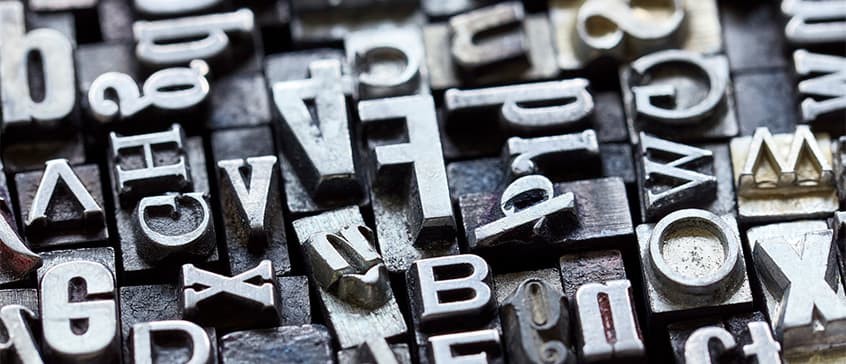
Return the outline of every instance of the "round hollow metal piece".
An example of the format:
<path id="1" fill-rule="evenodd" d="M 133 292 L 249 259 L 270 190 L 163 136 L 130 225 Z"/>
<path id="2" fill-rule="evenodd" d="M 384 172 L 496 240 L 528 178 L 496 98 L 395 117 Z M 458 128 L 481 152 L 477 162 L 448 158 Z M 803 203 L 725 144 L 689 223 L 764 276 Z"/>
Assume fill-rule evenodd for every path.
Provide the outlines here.
<path id="1" fill-rule="evenodd" d="M 733 228 L 720 217 L 708 211 L 695 209 L 686 209 L 673 212 L 662 219 L 656 225 L 649 239 L 648 254 L 652 269 L 662 288 L 675 292 L 683 292 L 691 294 L 711 294 L 717 291 L 740 272 L 740 241 L 738 235 L 733 232 Z"/>

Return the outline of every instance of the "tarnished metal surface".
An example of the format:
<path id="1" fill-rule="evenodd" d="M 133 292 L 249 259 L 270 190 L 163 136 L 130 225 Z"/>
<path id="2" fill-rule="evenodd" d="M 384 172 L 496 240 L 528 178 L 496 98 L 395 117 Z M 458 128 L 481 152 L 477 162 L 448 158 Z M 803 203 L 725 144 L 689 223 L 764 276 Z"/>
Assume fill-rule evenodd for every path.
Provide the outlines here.
<path id="1" fill-rule="evenodd" d="M 846 6 L 841 0 L 0 0 L 0 364 L 82 363 L 338 363 L 342 364 L 473 363 L 840 363 L 846 360 Z"/>

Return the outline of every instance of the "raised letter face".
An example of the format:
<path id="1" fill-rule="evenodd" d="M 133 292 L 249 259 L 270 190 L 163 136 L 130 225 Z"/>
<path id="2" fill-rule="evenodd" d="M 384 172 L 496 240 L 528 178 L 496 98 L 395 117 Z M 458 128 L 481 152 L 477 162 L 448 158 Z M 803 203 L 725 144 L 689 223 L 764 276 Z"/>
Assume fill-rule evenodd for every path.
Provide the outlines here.
<path id="1" fill-rule="evenodd" d="M 528 51 L 528 41 L 522 28 L 522 24 L 525 14 L 522 4 L 518 2 L 509 2 L 454 16 L 450 19 L 449 24 L 452 35 L 451 50 L 452 58 L 461 70 L 472 72 L 477 69 L 517 58 L 526 58 Z M 497 28 L 505 28 L 509 26 L 516 30 L 490 37 L 481 37 L 480 33 Z"/>
<path id="2" fill-rule="evenodd" d="M 28 308 L 24 306 L 15 304 L 0 307 L 0 327 L 5 333 L 5 341 L 0 341 L 0 361 L 13 363 L 18 362 L 24 364 L 43 364 L 36 339 L 30 327 L 30 323 L 36 319 L 36 315 Z"/>
<path id="3" fill-rule="evenodd" d="M 450 114 L 458 114 L 482 108 L 500 107 L 499 115 L 501 124 L 508 129 L 525 134 L 566 129 L 582 122 L 594 111 L 593 98 L 587 90 L 589 83 L 586 79 L 577 78 L 569 80 L 530 83 L 469 90 L 449 89 L 444 96 L 445 107 Z M 525 106 L 530 103 L 543 103 L 555 101 L 555 105 L 535 107 Z"/>
<path id="4" fill-rule="evenodd" d="M 237 329 L 246 326 L 271 326 L 280 321 L 280 299 L 273 267 L 270 261 L 266 260 L 253 268 L 230 278 L 197 268 L 191 264 L 183 265 L 181 274 L 182 292 L 181 300 L 183 315 L 195 322 L 221 329 Z"/>
<path id="5" fill-rule="evenodd" d="M 486 262 L 478 256 L 469 254 L 426 259 L 415 262 L 413 267 L 416 271 L 417 285 L 416 289 L 419 293 L 422 310 L 420 316 L 422 324 L 429 324 L 433 322 L 454 319 L 458 317 L 479 315 L 493 308 L 494 301 L 491 289 L 488 283 L 490 276 L 490 271 Z M 448 291 L 462 291 L 469 294 L 460 295 L 464 298 L 448 300 L 442 298 L 442 294 Z M 443 279 L 438 279 L 442 276 L 449 276 L 455 278 Z"/>
<path id="6" fill-rule="evenodd" d="M 801 49 L 793 53 L 794 67 L 796 73 L 806 78 L 798 83 L 798 91 L 807 97 L 801 101 L 802 118 L 806 123 L 821 119 L 831 118 L 834 123 L 843 121 L 843 114 L 846 110 L 846 89 L 842 86 L 846 81 L 846 57 L 812 53 Z M 843 6 L 845 14 L 846 6 Z M 814 100 L 820 98 L 821 101 Z"/>
<path id="7" fill-rule="evenodd" d="M 470 248 L 477 248 L 491 247 L 521 239 L 530 240 L 534 238 L 550 238 L 575 218 L 575 197 L 573 193 L 567 193 L 557 196 L 553 196 L 554 192 L 553 184 L 545 177 L 538 175 L 529 175 L 518 179 L 511 183 L 502 194 L 500 202 L 500 208 L 505 217 L 476 228 L 468 237 Z"/>
<path id="8" fill-rule="evenodd" d="M 69 362 L 83 362 L 116 360 L 119 353 L 118 329 L 115 282 L 113 274 L 107 267 L 99 263 L 84 261 L 76 261 L 59 264 L 47 270 L 40 282 L 42 325 L 45 347 L 48 357 Z"/>
<path id="9" fill-rule="evenodd" d="M 495 358 L 501 355 L 500 339 L 500 335 L 498 331 L 494 329 L 483 330 L 435 336 L 431 337 L 428 342 L 429 350 L 433 364 L 452 363 L 475 364 L 485 364 L 494 362 Z M 469 353 L 474 354 L 456 354 L 459 353 Z"/>
<path id="10" fill-rule="evenodd" d="M 184 149 L 184 135 L 180 124 L 174 124 L 168 131 L 129 136 L 120 136 L 115 133 L 110 133 L 111 155 L 115 164 L 114 183 L 120 198 L 120 202 L 123 207 L 130 207 L 139 197 L 166 192 L 181 191 L 191 186 L 191 178 L 188 172 L 189 168 Z"/>
<path id="11" fill-rule="evenodd" d="M 323 310 L 340 347 L 345 350 L 339 353 L 339 360 L 353 356 L 361 357 L 362 353 L 355 353 L 356 349 L 369 342 L 379 343 L 407 332 L 407 328 L 392 288 L 382 259 L 375 247 L 374 233 L 367 228 L 358 207 L 351 206 L 297 219 L 292 223 L 305 255 L 310 279 L 316 288 Z"/>
<path id="12" fill-rule="evenodd" d="M 782 12 L 789 17 L 784 32 L 788 41 L 796 45 L 813 45 L 829 43 L 839 43 L 846 38 L 846 21 L 843 20 L 846 15 L 846 5 L 837 0 L 821 1 L 793 0 L 782 0 L 781 5 Z"/>
<path id="13" fill-rule="evenodd" d="M 282 131 L 287 143 L 283 144 L 287 158 L 291 161 L 301 182 L 315 201 L 326 204 L 336 199 L 356 201 L 364 194 L 354 163 L 346 97 L 352 94 L 353 83 L 350 76 L 341 74 L 341 63 L 336 60 L 323 60 L 312 62 L 309 66 L 311 79 L 277 82 L 272 86 L 274 102 L 283 120 Z M 309 103 L 314 103 L 313 114 Z"/>
<path id="14" fill-rule="evenodd" d="M 752 137 L 744 137 L 734 138 L 731 143 L 732 162 L 737 193 L 738 209 L 741 220 L 752 221 L 765 221 L 821 217 L 837 210 L 839 205 L 835 183 L 830 139 L 827 134 L 812 134 L 807 125 L 799 125 L 794 133 L 772 135 L 767 128 L 758 128 Z"/>
<path id="15" fill-rule="evenodd" d="M 66 118 L 72 111 L 76 102 L 76 89 L 73 50 L 71 43 L 63 34 L 56 30 L 44 28 L 25 33 L 24 10 L 22 3 L 9 1 L 0 4 L 0 35 L 3 39 L 0 51 L 4 55 L 0 61 L 0 99 L 2 99 L 2 118 L 5 126 L 22 125 L 29 125 L 34 122 L 52 124 Z M 43 98 L 38 101 L 33 99 L 33 90 L 30 89 L 29 70 L 31 66 L 29 61 L 31 52 L 37 52 L 41 58 L 43 79 Z"/>
<path id="16" fill-rule="evenodd" d="M 186 364 L 211 364 L 217 361 L 212 358 L 217 355 L 213 351 L 209 336 L 203 328 L 191 322 L 175 320 L 134 324 L 130 334 L 132 342 L 133 362 L 137 364 L 154 364 L 154 341 L 156 335 L 180 336 L 181 339 L 187 339 L 187 343 L 191 353 Z"/>
<path id="17" fill-rule="evenodd" d="M 355 32 L 351 33 L 345 37 L 345 46 L 347 58 L 352 64 L 358 82 L 358 93 L 361 98 L 375 98 L 424 93 L 429 93 L 425 63 L 425 51 L 421 34 L 419 30 L 414 28 L 402 28 L 386 32 L 378 29 Z"/>
<path id="18" fill-rule="evenodd" d="M 642 357 L 644 353 L 644 346 L 631 301 L 631 283 L 627 280 L 617 280 L 604 283 L 591 283 L 583 285 L 577 290 L 575 302 L 581 331 L 578 334 L 581 356 L 586 362 L 591 362 L 632 357 Z"/>
<path id="19" fill-rule="evenodd" d="M 750 229 L 747 234 L 753 250 L 753 258 L 764 288 L 764 297 L 772 319 L 774 330 L 782 343 L 786 354 L 803 351 L 824 350 L 843 340 L 846 335 L 846 298 L 839 270 L 832 231 L 823 223 L 802 221 L 798 222 L 767 225 Z"/>
<path id="20" fill-rule="evenodd" d="M 172 255 L 182 254 L 203 257 L 208 256 L 214 248 L 215 240 L 211 211 L 207 198 L 203 193 L 194 192 L 180 195 L 168 195 L 148 197 L 143 198 L 139 203 L 135 213 L 139 239 L 136 246 L 139 255 L 150 261 L 155 262 L 162 260 Z M 190 230 L 184 228 L 186 224 L 190 226 L 194 223 Z"/>
<path id="21" fill-rule="evenodd" d="M 711 307 L 752 306 L 752 294 L 746 271 L 737 225 L 733 215 L 718 216 L 706 210 L 684 209 L 669 214 L 654 225 L 638 225 L 637 233 L 643 267 L 643 275 L 648 297 L 650 310 L 653 315 L 687 314 L 694 315 L 695 310 Z M 694 258 L 700 263 L 694 265 L 687 263 Z"/>
<path id="22" fill-rule="evenodd" d="M 304 245 L 313 277 L 323 288 L 332 292 L 345 301 L 367 308 L 376 308 L 383 305 L 391 298 L 392 294 L 386 270 L 378 253 L 373 246 L 373 233 L 365 226 L 359 225 L 344 228 L 337 233 L 324 233 L 312 235 Z"/>
<path id="23" fill-rule="evenodd" d="M 153 21 L 138 21 L 133 24 L 134 37 L 137 43 L 135 53 L 140 61 L 155 68 L 184 64 L 196 59 L 208 61 L 222 54 L 230 44 L 230 33 L 251 33 L 254 28 L 254 16 L 251 10 L 245 9 L 241 9 L 231 12 Z"/>
<path id="24" fill-rule="evenodd" d="M 405 271 L 415 259 L 455 253 L 442 246 L 455 246 L 455 220 L 453 214 L 433 100 L 431 96 L 419 95 L 362 101 L 358 105 L 359 116 L 365 126 L 371 154 L 370 162 L 372 166 L 372 194 L 378 239 L 382 244 L 380 248 L 390 272 Z M 378 127 L 388 125 L 388 130 L 398 130 L 389 126 L 405 126 L 406 134 L 398 133 L 387 136 L 371 132 Z M 396 193 L 404 190 L 409 192 Z"/>
<path id="25" fill-rule="evenodd" d="M 273 174 L 278 173 L 276 156 L 263 156 L 237 160 L 226 160 L 218 162 L 218 166 L 229 185 L 223 188 L 231 188 L 239 201 L 238 210 L 241 217 L 249 226 L 249 245 L 255 248 L 263 248 L 268 246 L 272 240 L 270 228 L 272 215 L 268 211 L 267 207 L 271 196 L 270 191 L 272 182 L 276 180 Z M 242 175 L 242 170 L 249 170 L 249 184 L 247 185 Z"/>
<path id="26" fill-rule="evenodd" d="M 191 62 L 191 67 L 175 67 L 162 70 L 152 74 L 143 84 L 143 96 L 132 76 L 117 72 L 108 72 L 98 76 L 91 85 L 88 94 L 88 101 L 91 111 L 96 119 L 103 123 L 115 120 L 129 119 L 139 114 L 152 106 L 158 109 L 166 111 L 174 111 L 188 110 L 204 101 L 209 93 L 211 87 L 205 77 L 209 66 L 203 61 L 198 60 Z M 117 96 L 117 103 L 106 96 L 110 92 L 114 92 Z"/>
<path id="27" fill-rule="evenodd" d="M 641 133 L 640 138 L 639 152 L 641 157 L 640 174 L 644 210 L 647 219 L 651 220 L 672 210 L 682 207 L 689 207 L 699 201 L 710 201 L 716 199 L 717 179 L 714 175 L 714 154 L 709 150 L 673 142 Z"/>

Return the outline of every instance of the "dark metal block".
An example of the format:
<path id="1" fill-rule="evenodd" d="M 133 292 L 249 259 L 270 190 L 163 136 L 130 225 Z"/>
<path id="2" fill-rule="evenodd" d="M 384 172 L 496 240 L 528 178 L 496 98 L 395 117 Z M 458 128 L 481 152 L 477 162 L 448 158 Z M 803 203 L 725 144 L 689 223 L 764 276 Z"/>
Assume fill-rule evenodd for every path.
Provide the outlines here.
<path id="1" fill-rule="evenodd" d="M 39 315 L 39 308 L 38 293 L 36 289 L 22 288 L 18 288 L 14 289 L 0 289 L 0 308 L 13 304 L 21 305 L 28 308 L 37 315 Z"/>
<path id="2" fill-rule="evenodd" d="M 769 326 L 764 315 L 757 312 L 710 319 L 703 319 L 674 323 L 668 326 L 670 342 L 676 363 L 691 363 L 700 358 L 706 358 L 718 363 L 748 363 L 756 362 L 763 363 L 773 359 L 781 363 L 780 346 L 772 337 L 768 330 L 758 332 L 748 324 Z M 710 343 L 717 340 L 720 344 L 717 350 L 712 350 L 716 346 Z M 760 333 L 766 333 L 770 335 L 761 338 Z M 699 331 L 704 328 L 711 331 Z M 693 335 L 694 341 L 689 340 Z M 743 354 L 748 350 L 750 354 Z"/>
<path id="3" fill-rule="evenodd" d="M 617 250 L 602 250 L 600 251 L 577 253 L 570 253 L 561 256 L 559 260 L 560 271 L 563 291 L 571 302 L 574 300 L 576 292 L 582 285 L 590 283 L 603 283 L 615 280 L 626 279 L 626 275 L 623 258 L 621 252 Z"/>
<path id="4" fill-rule="evenodd" d="M 757 127 L 766 126 L 773 133 L 786 133 L 793 132 L 799 119 L 796 103 L 797 98 L 794 81 L 787 71 L 781 70 L 767 73 L 755 73 L 734 75 L 733 80 L 737 114 L 737 118 L 740 126 L 740 135 L 752 135 Z"/>
<path id="5" fill-rule="evenodd" d="M 88 94 L 92 84 L 100 75 L 109 72 L 119 72 L 128 75 L 137 81 L 140 74 L 139 66 L 133 52 L 131 44 L 122 42 L 108 42 L 102 43 L 81 45 L 75 52 L 77 81 L 81 108 L 86 115 L 90 115 L 90 108 L 88 102 Z M 114 0 L 103 0 L 107 3 Z"/>
<path id="6" fill-rule="evenodd" d="M 777 4 L 763 1 L 731 2 L 719 2 L 721 20 L 726 51 L 732 73 L 765 72 L 775 69 L 783 69 L 789 65 L 786 59 L 787 49 L 785 45 L 782 24 L 779 20 L 780 15 Z"/>
<path id="7" fill-rule="evenodd" d="M 208 129 L 221 129 L 269 124 L 272 119 L 270 98 L 267 86 L 261 74 L 245 74 L 243 75 L 233 75 L 215 81 L 209 96 L 210 112 L 205 124 Z"/>
<path id="8" fill-rule="evenodd" d="M 327 329 L 321 325 L 304 325 L 300 326 L 285 326 L 269 329 L 234 332 L 221 337 L 221 358 L 223 364 L 245 364 L 274 362 L 328 364 L 334 363 L 334 357 L 331 347 L 331 338 Z"/>
<path id="9" fill-rule="evenodd" d="M 355 31 L 388 27 L 422 26 L 425 22 L 425 16 L 415 5 L 399 4 L 392 4 L 388 6 L 382 4 L 350 9 L 325 9 L 320 11 L 304 12 L 295 11 L 290 24 L 292 38 L 295 44 L 301 45 L 318 44 L 325 44 L 343 40 L 343 35 Z"/>
<path id="10" fill-rule="evenodd" d="M 120 307 L 123 357 L 125 363 L 132 362 L 132 340 L 130 332 L 134 324 L 158 321 L 182 319 L 179 307 L 179 293 L 177 287 L 172 285 L 148 285 L 146 286 L 129 286 L 120 288 Z M 191 348 L 176 344 L 182 344 L 178 341 L 167 345 L 158 345 L 154 351 L 157 363 L 170 363 L 185 362 L 190 358 Z M 205 329 L 211 341 L 213 353 L 217 353 L 217 337 L 215 328 L 207 327 Z M 217 363 L 217 358 L 215 354 L 214 359 L 210 364 Z"/>
<path id="11" fill-rule="evenodd" d="M 109 236 L 99 169 L 97 165 L 90 164 L 69 167 L 66 161 L 53 165 L 48 161 L 48 167 L 41 171 L 21 173 L 15 175 L 15 182 L 17 186 L 18 202 L 21 212 L 20 220 L 24 222 L 28 242 L 34 249 L 46 249 L 75 244 L 107 241 Z M 71 173 L 55 172 L 54 166 L 60 166 Z M 33 207 L 44 212 L 43 219 L 39 219 L 39 213 L 32 211 Z M 43 179 L 47 170 L 50 170 L 50 179 Z M 85 205 L 79 202 L 86 201 Z M 60 173 L 58 177 L 54 173 Z"/>
<path id="12" fill-rule="evenodd" d="M 423 31 L 432 90 L 442 90 L 463 85 L 473 86 L 497 84 L 508 82 L 528 81 L 552 78 L 558 74 L 558 69 L 555 61 L 554 48 L 550 46 L 552 39 L 549 23 L 545 15 L 527 15 L 524 20 L 520 21 L 519 32 L 525 35 L 527 42 L 523 62 L 512 63 L 502 67 L 472 75 L 463 75 L 454 60 L 451 53 L 452 43 L 450 27 L 447 23 L 433 23 L 425 26 Z M 473 12 L 478 12 L 486 9 L 478 9 Z"/>

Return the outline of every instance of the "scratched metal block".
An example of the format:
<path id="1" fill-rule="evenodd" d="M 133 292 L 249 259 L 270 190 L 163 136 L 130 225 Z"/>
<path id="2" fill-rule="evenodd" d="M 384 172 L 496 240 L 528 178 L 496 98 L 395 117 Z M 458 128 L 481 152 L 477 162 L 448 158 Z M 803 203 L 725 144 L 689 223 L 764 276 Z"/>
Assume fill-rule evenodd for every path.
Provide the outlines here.
<path id="1" fill-rule="evenodd" d="M 577 253 L 570 253 L 563 255 L 559 258 L 559 265 L 563 291 L 565 295 L 572 302 L 579 287 L 585 284 L 592 283 L 604 283 L 609 281 L 626 279 L 626 273 L 622 253 L 618 250 L 602 250 L 598 251 Z"/>
<path id="2" fill-rule="evenodd" d="M 721 23 L 722 22 L 726 53 L 733 73 L 754 72 L 766 72 L 770 70 L 788 67 L 786 56 L 787 51 L 779 18 L 779 12 L 777 3 L 754 1 L 747 2 L 719 2 Z"/>
<path id="3" fill-rule="evenodd" d="M 304 325 L 312 322 L 311 310 L 311 304 L 308 279 L 306 276 L 288 276 L 284 277 L 277 277 L 277 284 L 280 290 L 280 305 L 282 305 L 280 323 L 283 325 Z"/>
<path id="4" fill-rule="evenodd" d="M 160 262 L 149 262 L 139 254 L 137 248 L 140 239 L 137 232 L 140 224 L 134 214 L 138 207 L 138 195 L 130 196 L 121 194 L 119 186 L 115 183 L 118 163 L 123 170 L 132 171 L 141 168 L 149 168 L 143 160 L 144 154 L 134 154 L 130 151 L 123 151 L 119 153 L 122 159 L 109 158 L 108 166 L 113 186 L 112 191 L 115 204 L 115 217 L 122 260 L 122 271 L 128 275 L 139 274 L 161 269 L 175 274 L 184 262 L 215 264 L 220 260 L 216 244 L 207 256 L 203 257 L 190 256 L 186 257 L 178 257 Z M 155 179 L 150 180 L 142 187 L 150 189 L 140 195 L 154 196 L 160 193 L 178 192 L 183 193 L 194 192 L 208 194 L 209 189 L 203 141 L 201 137 L 181 138 L 182 148 L 174 146 L 172 140 L 151 149 L 154 157 L 160 160 L 156 167 L 176 165 L 183 156 L 191 182 L 187 185 L 164 183 Z M 158 227 L 174 234 L 185 233 L 188 228 L 179 225 L 193 222 L 177 220 L 176 224 L 161 221 L 162 225 Z M 194 211 L 190 215 L 202 215 L 202 212 Z M 213 219 L 208 223 L 213 227 Z M 194 221 L 194 225 L 200 222 Z"/>
<path id="5" fill-rule="evenodd" d="M 727 57 L 720 55 L 705 56 L 695 52 L 675 50 L 664 50 L 646 55 L 634 60 L 620 70 L 620 79 L 629 130 L 629 136 L 633 144 L 639 143 L 639 133 L 644 132 L 663 138 L 684 142 L 724 140 L 737 135 L 739 131 Z"/>
<path id="6" fill-rule="evenodd" d="M 373 359 L 375 356 L 369 351 L 365 352 L 362 347 L 341 350 L 337 352 L 337 362 L 340 364 L 355 364 L 371 362 L 380 363 L 379 359 Z M 407 344 L 402 343 L 400 344 L 393 344 L 389 345 L 390 351 L 396 361 L 397 364 L 409 364 L 413 363 L 410 350 Z"/>
<path id="7" fill-rule="evenodd" d="M 320 199 L 311 194 L 303 178 L 309 167 L 303 164 L 304 161 L 295 160 L 292 152 L 297 151 L 296 142 L 281 132 L 277 132 L 277 145 L 286 147 L 287 149 L 280 148 L 279 160 L 284 182 L 285 196 L 288 211 L 295 216 L 322 211 L 352 204 L 365 205 L 368 201 L 366 193 L 349 193 Z M 350 75 L 350 70 L 341 51 L 329 49 L 312 50 L 287 53 L 270 57 L 265 61 L 265 76 L 269 85 L 272 89 L 275 83 L 286 81 L 309 79 L 309 65 L 316 61 L 325 60 L 336 60 L 340 62 L 342 75 Z M 345 101 L 347 106 L 347 116 L 352 118 L 352 101 L 348 96 Z M 279 109 L 273 104 L 275 123 L 281 123 Z M 350 138 L 354 138 L 357 134 L 355 128 L 349 127 Z M 356 149 L 352 143 L 353 162 L 356 162 Z M 294 162 L 299 162 L 300 169 L 296 168 Z M 360 174 L 359 167 L 354 165 L 354 169 Z"/>
<path id="8" fill-rule="evenodd" d="M 423 27 L 423 33 L 432 90 L 443 90 L 451 87 L 488 85 L 509 82 L 528 81 L 552 78 L 557 75 L 558 71 L 555 62 L 554 50 L 551 46 L 552 38 L 549 23 L 545 15 L 536 15 L 526 15 L 520 26 L 520 31 L 527 39 L 526 62 L 518 62 L 469 77 L 464 76 L 454 61 L 450 51 L 452 44 L 450 26 L 445 23 L 432 23 Z"/>
<path id="9" fill-rule="evenodd" d="M 680 149 L 688 146 L 675 144 L 661 145 L 650 142 L 655 141 L 663 142 L 664 140 L 647 138 L 641 140 L 642 146 L 635 159 L 637 165 L 641 215 L 643 222 L 654 222 L 670 212 L 683 208 L 700 208 L 721 215 L 735 213 L 734 175 L 732 171 L 731 158 L 728 145 L 719 144 L 688 145 L 701 152 L 709 151 L 711 155 L 699 160 L 685 161 L 681 159 L 667 158 L 661 153 L 679 153 L 682 157 L 686 152 Z M 701 182 L 712 185 L 703 191 Z M 653 175 L 647 176 L 645 165 L 650 165 L 649 171 Z M 646 148 L 646 153 L 641 152 Z M 651 207 L 649 201 L 653 201 Z"/>
<path id="10" fill-rule="evenodd" d="M 496 302 L 496 292 L 490 268 L 484 260 L 474 255 L 465 254 L 423 259 L 416 261 L 405 275 L 414 330 L 414 349 L 421 364 L 437 363 L 441 362 L 435 358 L 451 352 L 450 358 L 457 358 L 464 355 L 478 354 L 485 355 L 487 363 L 504 363 L 505 356 L 500 339 L 502 328 Z M 463 345 L 457 344 L 435 347 L 433 342 L 461 337 L 469 338 Z M 479 339 L 469 339 L 486 332 L 492 336 L 485 340 Z M 454 289 L 467 293 L 458 295 L 450 294 Z"/>
<path id="11" fill-rule="evenodd" d="M 333 332 L 337 339 L 341 348 L 349 348 L 357 346 L 369 340 L 391 338 L 404 334 L 407 329 L 395 296 L 392 294 L 383 304 L 372 307 L 365 307 L 351 303 L 318 284 L 317 288 L 323 311 Z M 347 208 L 329 211 L 316 215 L 295 220 L 293 224 L 300 246 L 304 246 L 314 235 L 330 233 L 335 234 L 345 228 L 357 226 L 365 226 L 364 221 L 357 207 L 347 207 Z"/>
<path id="12" fill-rule="evenodd" d="M 609 55 L 624 61 L 629 61 L 657 49 L 680 49 L 704 53 L 715 53 L 722 50 L 721 30 L 716 1 L 678 1 L 668 2 L 648 9 L 633 6 L 624 1 L 572 0 L 551 0 L 549 5 L 558 65 L 562 70 L 575 70 L 583 67 L 598 57 Z M 608 19 L 608 22 L 592 22 L 597 17 Z M 611 26 L 610 34 L 606 32 L 605 26 Z"/>
<path id="13" fill-rule="evenodd" d="M 343 40 L 344 35 L 352 32 L 369 29 L 407 27 L 422 26 L 425 22 L 425 16 L 415 5 L 401 4 L 392 4 L 388 6 L 383 4 L 351 9 L 326 9 L 319 11 L 302 12 L 294 11 L 291 21 L 291 35 L 295 44 L 305 45 L 312 44 L 324 44 Z"/>
<path id="14" fill-rule="evenodd" d="M 576 214 L 560 234 L 551 239 L 530 239 L 526 241 L 505 241 L 493 247 L 481 249 L 473 245 L 467 247 L 472 251 L 485 252 L 487 258 L 506 263 L 516 261 L 515 254 L 536 254 L 530 252 L 536 249 L 553 251 L 585 249 L 593 246 L 609 244 L 616 240 L 632 236 L 634 231 L 624 184 L 620 178 L 612 177 L 554 184 L 555 197 L 570 192 L 574 195 Z M 500 207 L 500 195 L 492 193 L 477 193 L 459 196 L 459 207 L 463 218 L 464 230 L 470 240 L 469 234 L 479 227 L 504 217 Z"/>
<path id="15" fill-rule="evenodd" d="M 132 340 L 129 332 L 135 324 L 158 321 L 182 319 L 179 309 L 179 293 L 177 287 L 172 285 L 148 285 L 144 286 L 128 286 L 120 288 L 120 320 L 122 336 L 122 344 L 123 358 L 126 363 L 132 362 Z M 191 358 L 191 347 L 183 346 L 181 340 L 166 345 L 156 345 L 155 352 L 155 362 L 164 363 L 184 362 Z M 211 342 L 213 352 L 217 353 L 217 337 L 216 330 L 212 327 L 206 327 L 205 330 Z M 217 364 L 217 356 L 215 355 L 210 364 Z"/>
<path id="16" fill-rule="evenodd" d="M 301 51 L 296 51 L 279 54 L 268 55 L 265 60 L 264 65 L 264 72 L 268 85 L 272 87 L 273 83 L 290 80 L 303 79 L 308 78 L 308 66 L 313 62 L 319 60 L 338 60 L 342 66 L 342 74 L 347 74 L 351 73 L 349 66 L 345 59 L 344 52 L 338 49 L 326 48 L 318 48 Z"/>
<path id="17" fill-rule="evenodd" d="M 272 119 L 270 97 L 264 80 L 261 74 L 251 73 L 242 75 L 234 75 L 216 80 L 209 96 L 209 103 L 210 107 L 208 119 L 206 121 L 206 128 L 214 130 L 221 129 L 252 126 L 269 124 Z"/>
<path id="18" fill-rule="evenodd" d="M 334 363 L 334 356 L 332 351 L 331 338 L 327 328 L 321 325 L 313 325 L 309 324 L 298 326 L 282 326 L 276 328 L 234 332 L 223 336 L 220 340 L 220 356 L 223 364 L 244 364 L 278 362 L 291 363 L 301 363 L 330 364 Z"/>
<path id="19" fill-rule="evenodd" d="M 846 211 L 836 211 L 833 218 L 830 222 L 830 228 L 833 229 L 835 242 L 838 247 L 840 270 L 842 276 L 846 272 L 846 261 L 842 258 L 846 252 Z"/>
<path id="20" fill-rule="evenodd" d="M 752 137 L 740 137 L 732 139 L 730 147 L 735 186 L 737 193 L 738 215 L 741 221 L 773 221 L 806 218 L 821 218 L 829 216 L 838 209 L 839 203 L 833 167 L 832 144 L 828 135 L 823 133 L 813 134 L 807 126 L 801 125 L 791 132 L 780 134 L 773 134 L 766 128 L 758 128 Z"/>
<path id="21" fill-rule="evenodd" d="M 674 323 L 668 326 L 669 337 L 675 363 L 697 363 L 704 359 L 717 363 L 730 362 L 735 363 L 780 363 L 782 359 L 780 353 L 780 344 L 773 339 L 767 320 L 763 314 L 757 312 L 727 316 L 722 315 L 718 318 L 703 319 Z"/>
<path id="22" fill-rule="evenodd" d="M 241 272 L 253 267 L 263 260 L 271 260 L 278 276 L 290 273 L 291 268 L 286 237 L 281 196 L 281 180 L 271 129 L 266 127 L 260 127 L 228 130 L 214 132 L 211 137 L 211 143 L 219 192 L 220 212 L 223 217 L 224 231 L 230 272 Z M 238 184 L 238 178 L 246 189 L 239 194 L 234 186 Z M 248 209 L 255 209 L 261 216 L 244 215 Z M 255 157 L 272 157 L 267 162 L 251 161 Z M 234 163 L 232 167 L 220 167 L 222 163 Z M 251 171 L 247 174 L 239 173 L 232 175 L 234 171 Z M 260 209 L 253 205 L 263 203 L 264 207 Z M 261 188 L 268 188 L 263 193 Z M 235 169 L 235 164 L 241 165 Z"/>
<path id="23" fill-rule="evenodd" d="M 34 249 L 45 249 L 76 244 L 108 241 L 109 235 L 104 211 L 105 207 L 99 169 L 97 165 L 89 164 L 71 167 L 65 162 L 57 164 L 49 164 L 44 170 L 15 174 L 15 180 L 21 214 L 20 220 L 24 222 L 28 242 Z M 62 166 L 63 170 L 57 171 L 53 166 Z M 51 172 L 45 177 L 45 171 Z"/>
<path id="24" fill-rule="evenodd" d="M 733 75 L 734 94 L 736 102 L 737 117 L 740 128 L 740 135 L 752 135 L 757 127 L 766 126 L 773 133 L 785 133 L 792 132 L 800 119 L 796 105 L 798 99 L 793 78 L 786 70 L 775 70 L 771 72 L 759 73 L 760 72 Z"/>
<path id="25" fill-rule="evenodd" d="M 13 304 L 21 305 L 25 306 L 38 316 L 39 312 L 38 293 L 36 289 L 24 288 L 14 288 L 12 289 L 0 289 L 0 308 Z"/>

